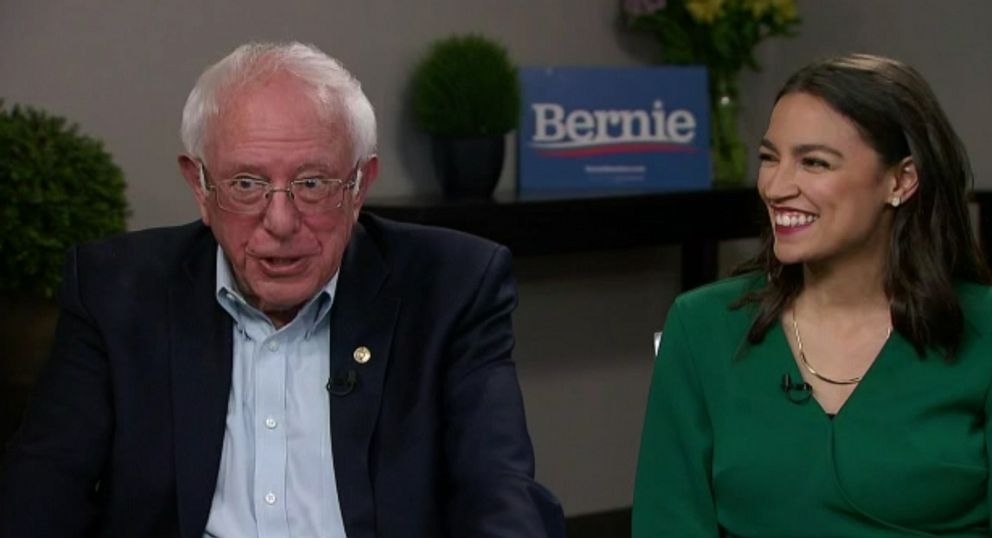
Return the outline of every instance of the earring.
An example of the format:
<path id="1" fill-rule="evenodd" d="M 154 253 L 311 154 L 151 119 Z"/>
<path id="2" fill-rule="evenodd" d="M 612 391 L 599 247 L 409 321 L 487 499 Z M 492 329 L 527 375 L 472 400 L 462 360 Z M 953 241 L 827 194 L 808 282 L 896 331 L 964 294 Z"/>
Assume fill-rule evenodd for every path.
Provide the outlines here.
<path id="1" fill-rule="evenodd" d="M 893 208 L 897 208 L 901 205 L 901 200 L 899 196 L 897 195 L 891 198 L 889 203 Z"/>

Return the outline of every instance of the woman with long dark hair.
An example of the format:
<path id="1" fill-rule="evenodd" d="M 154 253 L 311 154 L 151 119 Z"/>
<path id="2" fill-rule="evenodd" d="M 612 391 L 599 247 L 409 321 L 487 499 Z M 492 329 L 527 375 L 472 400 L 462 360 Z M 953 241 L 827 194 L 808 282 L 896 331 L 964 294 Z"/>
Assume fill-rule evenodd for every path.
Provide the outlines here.
<path id="1" fill-rule="evenodd" d="M 761 147 L 757 189 L 766 206 L 771 229 L 758 256 L 736 276 L 679 296 L 669 313 L 654 374 L 641 447 L 634 501 L 634 536 L 712 537 L 987 536 L 990 531 L 989 467 L 992 447 L 992 299 L 988 272 L 971 229 L 966 194 L 972 180 L 966 152 L 926 82 L 914 69 L 898 61 L 869 55 L 850 55 L 813 63 L 793 75 L 779 92 Z"/>

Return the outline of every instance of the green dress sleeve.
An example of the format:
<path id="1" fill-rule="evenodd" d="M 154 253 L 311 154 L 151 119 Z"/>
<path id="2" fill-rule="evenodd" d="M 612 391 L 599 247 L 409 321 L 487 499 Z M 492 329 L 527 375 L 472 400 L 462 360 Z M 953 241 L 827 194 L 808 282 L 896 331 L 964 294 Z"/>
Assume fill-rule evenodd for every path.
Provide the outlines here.
<path id="1" fill-rule="evenodd" d="M 986 395 L 984 415 L 984 424 L 985 444 L 986 458 L 988 469 L 992 469 L 992 391 L 989 391 Z M 988 478 L 986 488 L 986 501 L 990 518 L 988 527 L 989 531 L 989 536 L 992 536 L 992 478 Z"/>
<path id="2" fill-rule="evenodd" d="M 693 352 L 680 305 L 681 301 L 677 300 L 670 310 L 664 329 L 661 344 L 654 368 L 637 468 L 633 507 L 632 538 L 677 537 L 718 537 L 719 533 L 711 484 L 711 466 L 713 443 L 711 423 L 697 369 L 700 364 Z"/>

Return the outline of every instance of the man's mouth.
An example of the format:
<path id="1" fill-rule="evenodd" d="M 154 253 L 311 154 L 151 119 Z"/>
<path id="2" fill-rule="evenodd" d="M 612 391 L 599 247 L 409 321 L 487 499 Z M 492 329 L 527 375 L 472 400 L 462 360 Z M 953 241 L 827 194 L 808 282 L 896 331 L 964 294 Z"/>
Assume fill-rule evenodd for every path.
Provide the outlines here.
<path id="1" fill-rule="evenodd" d="M 259 257 L 258 260 L 264 272 L 270 276 L 278 277 L 281 276 L 289 276 L 297 273 L 305 265 L 306 257 Z"/>
<path id="2" fill-rule="evenodd" d="M 270 257 L 263 259 L 269 264 L 275 266 L 281 266 L 290 265 L 301 259 L 296 257 Z"/>

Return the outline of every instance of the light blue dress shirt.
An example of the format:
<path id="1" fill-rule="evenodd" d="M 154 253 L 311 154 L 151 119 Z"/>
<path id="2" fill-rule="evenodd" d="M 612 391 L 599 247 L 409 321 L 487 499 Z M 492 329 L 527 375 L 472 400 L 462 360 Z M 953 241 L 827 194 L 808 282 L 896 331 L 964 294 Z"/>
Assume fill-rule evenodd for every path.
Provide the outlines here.
<path id="1" fill-rule="evenodd" d="M 330 374 L 329 355 L 329 315 L 336 291 L 337 274 L 304 306 L 290 323 L 277 330 L 263 313 L 246 302 L 239 291 L 222 250 L 217 248 L 216 300 L 234 320 L 232 381 L 222 453 L 216 487 L 204 537 L 229 538 L 257 537 L 262 538 L 345 538 L 336 484 L 330 430 L 329 396 L 325 387 Z"/>

